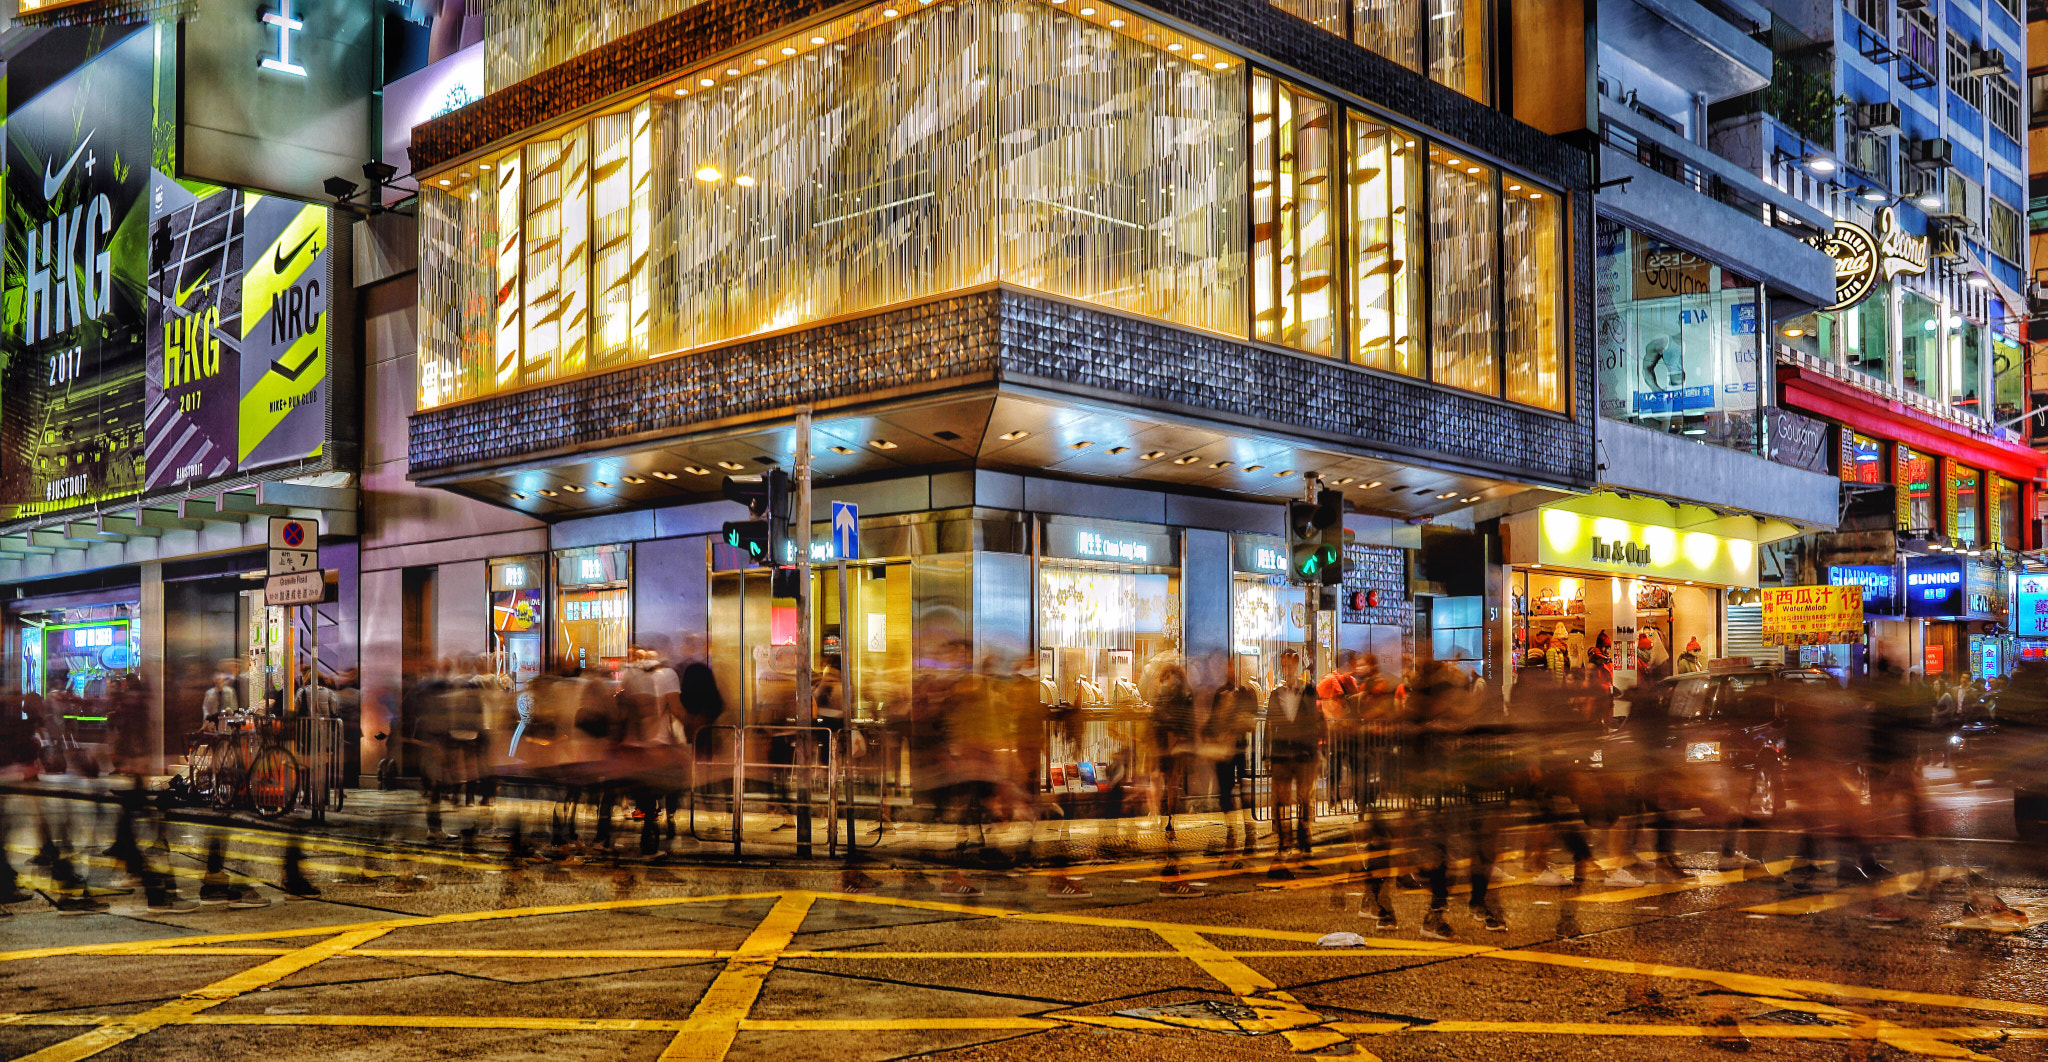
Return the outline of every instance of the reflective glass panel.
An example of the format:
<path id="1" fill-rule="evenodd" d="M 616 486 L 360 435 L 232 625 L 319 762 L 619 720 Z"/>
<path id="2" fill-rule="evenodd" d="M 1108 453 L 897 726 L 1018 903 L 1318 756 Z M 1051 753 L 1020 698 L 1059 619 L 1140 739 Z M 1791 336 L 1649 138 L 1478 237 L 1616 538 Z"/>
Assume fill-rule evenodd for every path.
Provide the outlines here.
<path id="1" fill-rule="evenodd" d="M 1496 304 L 1499 271 L 1497 244 L 1499 232 L 1492 170 L 1449 149 L 1431 146 L 1431 159 L 1432 349 L 1435 379 L 1441 383 L 1490 395 L 1501 394 Z"/>

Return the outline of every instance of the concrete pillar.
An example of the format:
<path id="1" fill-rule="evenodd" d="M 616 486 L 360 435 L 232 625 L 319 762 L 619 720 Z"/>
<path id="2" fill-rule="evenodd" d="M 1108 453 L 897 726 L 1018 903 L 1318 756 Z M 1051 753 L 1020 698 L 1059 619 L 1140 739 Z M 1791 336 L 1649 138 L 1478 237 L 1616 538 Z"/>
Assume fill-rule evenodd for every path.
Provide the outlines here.
<path id="1" fill-rule="evenodd" d="M 140 670 L 144 683 L 148 715 L 146 752 L 152 773 L 163 774 L 166 764 L 165 734 L 167 623 L 166 597 L 162 563 L 149 562 L 140 565 L 139 617 L 140 621 Z"/>

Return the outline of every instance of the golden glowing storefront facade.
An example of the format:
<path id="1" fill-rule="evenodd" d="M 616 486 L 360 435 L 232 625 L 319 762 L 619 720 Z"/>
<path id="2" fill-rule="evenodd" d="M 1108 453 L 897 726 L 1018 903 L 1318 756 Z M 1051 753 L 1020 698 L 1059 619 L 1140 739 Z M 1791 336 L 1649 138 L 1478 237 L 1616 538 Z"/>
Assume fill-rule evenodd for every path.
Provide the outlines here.
<path id="1" fill-rule="evenodd" d="M 1560 195 L 1500 166 L 1249 66 L 1241 57 L 1118 8 L 1034 0 L 959 0 L 947 4 L 868 7 L 691 70 L 596 114 L 437 170 L 422 180 L 420 409 L 1000 283 L 1215 333 L 1257 340 L 1554 411 L 1567 409 L 1565 221 Z"/>

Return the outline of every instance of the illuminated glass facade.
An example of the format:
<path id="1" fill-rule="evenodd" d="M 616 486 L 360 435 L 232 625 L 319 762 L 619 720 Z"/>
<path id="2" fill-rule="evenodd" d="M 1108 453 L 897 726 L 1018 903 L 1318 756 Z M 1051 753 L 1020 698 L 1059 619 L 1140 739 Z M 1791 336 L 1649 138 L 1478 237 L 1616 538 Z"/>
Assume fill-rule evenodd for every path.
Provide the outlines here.
<path id="1" fill-rule="evenodd" d="M 431 176 L 422 194 L 421 408 L 999 282 L 1229 336 L 1258 340 L 1553 410 L 1566 406 L 1564 227 L 1558 195 L 1392 125 L 1249 68 L 1236 56 L 1114 8 L 1075 9 L 1041 0 L 974 0 L 908 9 L 869 8 L 694 71 L 598 115 Z"/>

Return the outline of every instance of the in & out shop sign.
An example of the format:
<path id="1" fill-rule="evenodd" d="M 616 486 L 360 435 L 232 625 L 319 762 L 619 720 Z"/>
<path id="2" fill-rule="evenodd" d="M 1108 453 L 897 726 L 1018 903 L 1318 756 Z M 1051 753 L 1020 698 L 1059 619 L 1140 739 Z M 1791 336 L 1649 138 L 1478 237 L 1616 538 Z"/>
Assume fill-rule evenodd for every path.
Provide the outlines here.
<path id="1" fill-rule="evenodd" d="M 1682 582 L 1690 581 L 1729 586 L 1756 586 L 1758 566 L 1757 547 L 1751 540 L 1645 524 L 1548 507 L 1508 518 L 1510 563 L 1536 563 L 1563 568 L 1596 571 Z"/>

